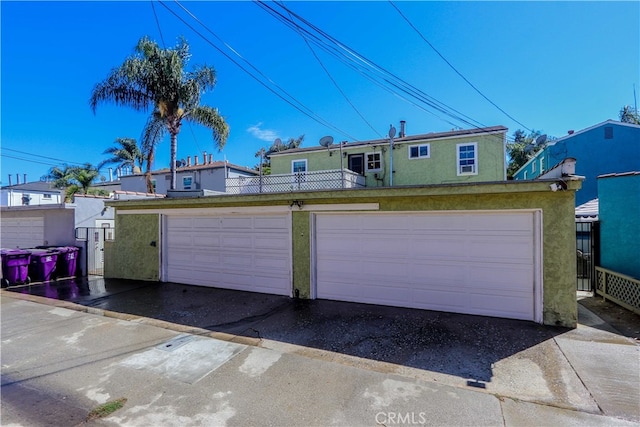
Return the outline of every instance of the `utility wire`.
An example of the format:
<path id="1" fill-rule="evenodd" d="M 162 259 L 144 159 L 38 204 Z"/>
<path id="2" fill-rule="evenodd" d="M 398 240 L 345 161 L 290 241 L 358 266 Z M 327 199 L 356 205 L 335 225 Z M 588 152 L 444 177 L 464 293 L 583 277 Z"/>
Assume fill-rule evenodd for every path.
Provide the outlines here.
<path id="1" fill-rule="evenodd" d="M 509 114 L 490 99 L 483 93 L 472 83 L 457 69 L 453 66 L 417 28 L 413 24 L 396 5 L 392 0 L 387 0 L 406 22 L 431 48 L 446 64 L 480 95 L 486 100 L 509 118 L 530 132 L 533 131 Z"/>
<path id="2" fill-rule="evenodd" d="M 332 124 L 307 107 L 267 76 L 247 60 L 228 44 L 225 42 L 214 32 L 178 1 L 178 0 L 173 1 L 198 23 L 251 68 L 259 75 L 283 93 L 278 92 L 240 64 L 228 54 L 210 40 L 161 1 L 158 2 L 177 18 L 215 49 L 268 90 L 302 113 L 306 115 L 315 121 L 329 128 L 354 140 L 358 140 Z M 286 95 L 289 99 L 283 95 Z"/>
<path id="3" fill-rule="evenodd" d="M 73 162 L 61 159 L 50 157 L 40 155 L 22 151 L 4 147 L 2 149 L 3 152 L 1 156 L 6 157 L 16 158 L 17 157 L 12 157 L 8 155 L 4 154 L 4 151 L 10 151 L 39 158 L 51 160 L 64 163 L 69 164 L 83 165 L 85 163 L 77 162 Z M 23 160 L 25 159 L 20 159 Z"/>
<path id="4" fill-rule="evenodd" d="M 32 159 L 33 158 L 25 158 L 9 155 L 2 153 L 0 156 L 4 158 L 8 158 L 18 160 L 25 161 L 27 162 L 40 164 L 53 167 L 53 166 L 57 166 L 54 164 L 45 162 Z"/>
<path id="5" fill-rule="evenodd" d="M 166 49 L 166 45 L 164 39 L 162 30 L 156 10 L 154 4 L 154 0 L 150 0 L 154 16 L 158 29 L 162 43 L 164 49 Z M 191 124 L 188 120 L 187 123 L 190 129 L 195 144 L 197 149 L 198 149 L 198 152 L 203 152 L 203 151 L 199 145 L 197 139 L 196 135 L 192 128 Z"/>
<path id="6" fill-rule="evenodd" d="M 166 48 L 166 45 L 164 39 L 161 27 L 159 21 L 154 4 L 154 0 L 150 0 L 151 5 L 155 19 L 158 29 L 163 46 L 163 48 L 167 49 Z"/>
<path id="7" fill-rule="evenodd" d="M 436 99 L 397 76 L 328 34 L 286 7 L 279 2 L 272 3 L 290 14 L 313 31 L 313 33 L 292 20 L 288 18 L 268 4 L 260 0 L 255 1 L 273 16 L 290 27 L 299 28 L 308 35 L 314 43 L 333 54 L 337 54 L 363 72 L 367 73 L 371 77 L 378 80 L 415 99 L 431 108 L 465 124 L 475 128 L 486 126 Z M 375 72 L 378 76 L 371 76 L 371 71 Z M 333 47 L 327 49 L 329 44 Z M 404 95 L 399 95 L 405 99 Z M 458 126 L 450 122 L 454 126 Z"/>
<path id="8" fill-rule="evenodd" d="M 378 137 L 383 138 L 383 135 L 379 133 L 377 129 L 369 122 L 352 102 L 346 94 L 341 88 L 333 77 L 329 71 L 325 66 L 309 42 L 302 34 L 299 30 L 298 32 L 316 60 L 327 75 L 336 88 L 344 98 L 347 102 L 357 114 L 369 127 Z"/>

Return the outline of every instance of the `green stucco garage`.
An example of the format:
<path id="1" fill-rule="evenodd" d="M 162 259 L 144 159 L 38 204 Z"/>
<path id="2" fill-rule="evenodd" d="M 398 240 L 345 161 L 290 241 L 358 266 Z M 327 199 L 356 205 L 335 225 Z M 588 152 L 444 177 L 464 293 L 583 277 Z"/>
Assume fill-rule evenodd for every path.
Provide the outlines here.
<path id="1" fill-rule="evenodd" d="M 239 196 L 235 195 L 109 202 L 116 210 L 116 240 L 105 244 L 105 277 L 155 281 L 175 281 L 166 278 L 186 277 L 180 282 L 288 295 L 303 298 L 325 298 L 374 303 L 378 295 L 391 295 L 385 304 L 394 306 L 394 285 L 407 297 L 396 305 L 526 319 L 550 325 L 576 327 L 574 197 L 582 182 L 567 180 L 567 189 L 553 192 L 548 181 L 468 184 L 284 193 Z M 401 261 L 416 271 L 395 283 L 393 279 L 385 279 L 385 287 L 354 286 L 360 277 L 355 270 L 365 265 L 376 266 L 374 260 L 387 241 L 396 248 L 391 257 L 378 258 L 390 268 Z M 523 305 L 531 304 L 530 314 L 491 311 L 499 305 L 509 305 L 508 300 Z M 361 236 L 370 232 L 373 240 L 364 239 L 334 265 L 331 257 L 359 237 L 358 227 Z M 462 301 L 466 294 L 473 293 L 475 281 L 485 283 L 477 298 Z M 420 288 L 422 281 L 430 282 L 431 271 L 443 283 L 433 283 L 424 293 Z M 467 266 L 471 274 L 461 275 L 459 293 L 453 277 Z M 353 224 L 348 230 L 335 230 L 348 220 Z M 518 282 L 518 292 L 508 289 L 511 281 Z M 352 277 L 349 282 L 336 283 L 336 277 Z M 332 265 L 344 272 L 343 276 L 332 274 Z M 493 290 L 491 276 L 500 286 Z M 430 305 L 430 300 L 441 300 L 440 305 Z"/>

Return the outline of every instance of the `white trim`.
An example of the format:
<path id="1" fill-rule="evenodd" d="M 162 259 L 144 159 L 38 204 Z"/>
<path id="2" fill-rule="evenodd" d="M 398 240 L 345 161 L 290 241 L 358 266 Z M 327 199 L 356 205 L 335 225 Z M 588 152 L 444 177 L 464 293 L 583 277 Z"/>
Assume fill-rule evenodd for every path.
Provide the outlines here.
<path id="1" fill-rule="evenodd" d="M 356 204 L 319 204 L 303 205 L 301 210 L 306 211 L 320 212 L 331 211 L 379 211 L 379 203 L 358 203 Z"/>
<path id="2" fill-rule="evenodd" d="M 291 161 L 291 173 L 293 174 L 306 173 L 308 170 L 308 162 L 306 158 L 304 159 L 295 159 Z M 294 163 L 298 163 L 296 162 L 304 162 L 304 171 L 294 171 Z"/>
<path id="3" fill-rule="evenodd" d="M 382 152 L 380 151 L 374 151 L 372 152 L 366 152 L 364 161 L 365 161 L 365 172 L 377 172 L 382 170 L 382 159 L 383 161 Z M 379 157 L 380 168 L 369 168 L 368 165 L 369 165 L 368 158 L 369 155 L 378 155 Z M 377 161 L 373 160 L 374 164 Z"/>
<path id="4" fill-rule="evenodd" d="M 182 176 L 181 177 L 182 185 L 182 189 L 187 190 L 192 190 L 196 188 L 193 188 L 195 183 L 193 175 L 184 175 Z M 191 185 L 189 185 L 189 188 L 186 188 L 185 183 L 185 179 L 190 179 L 191 181 Z"/>
<path id="5" fill-rule="evenodd" d="M 337 211 L 341 212 L 348 211 L 379 211 L 379 203 L 344 203 L 342 204 L 311 204 L 307 205 L 303 204 L 301 208 L 281 205 L 275 206 L 255 206 L 235 207 L 213 208 L 166 208 L 146 209 L 116 210 L 117 215 L 140 214 L 153 214 L 183 216 L 198 215 L 239 214 L 269 214 L 290 212 L 295 210 L 308 211 Z"/>
<path id="6" fill-rule="evenodd" d="M 534 232 L 534 290 L 534 321 L 539 324 L 543 324 L 543 311 L 544 305 L 543 298 L 544 288 L 543 273 L 544 269 L 543 262 L 543 223 L 542 218 L 543 212 L 539 209 L 533 210 Z"/>
<path id="7" fill-rule="evenodd" d="M 430 158 L 431 151 L 429 143 L 424 143 L 420 144 L 413 144 L 408 146 L 408 159 L 411 160 L 416 160 L 421 159 Z M 412 157 L 411 154 L 411 150 L 414 146 L 418 148 L 418 156 L 416 157 Z M 427 148 L 427 155 L 425 156 L 420 155 L 420 147 L 424 147 L 426 146 Z"/>
<path id="8" fill-rule="evenodd" d="M 196 215 L 207 215 L 230 214 L 234 213 L 241 214 L 258 214 L 283 213 L 291 211 L 291 207 L 287 205 L 285 206 L 264 206 L 236 207 L 214 208 L 166 208 L 144 209 L 135 209 L 119 211 L 117 208 L 115 212 L 119 215 L 136 214 L 160 214 L 181 216 Z"/>
<path id="9" fill-rule="evenodd" d="M 309 228 L 308 232 L 310 237 L 310 285 L 309 298 L 313 300 L 317 298 L 317 242 L 316 223 L 316 219 L 317 215 L 312 213 L 309 219 Z"/>

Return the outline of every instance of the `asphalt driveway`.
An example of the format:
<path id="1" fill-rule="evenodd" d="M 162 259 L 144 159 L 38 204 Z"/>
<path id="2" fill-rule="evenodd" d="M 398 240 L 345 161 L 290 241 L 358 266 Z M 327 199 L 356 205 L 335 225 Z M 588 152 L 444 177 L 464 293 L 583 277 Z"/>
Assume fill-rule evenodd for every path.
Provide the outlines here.
<path id="1" fill-rule="evenodd" d="M 491 381 L 492 367 L 496 362 L 540 344 L 568 330 L 564 328 L 542 326 L 531 322 L 470 315 L 323 300 L 298 300 L 280 296 L 177 284 L 94 278 L 90 279 L 71 279 L 19 288 L 15 291 L 75 302 L 82 305 L 118 312 L 132 314 L 231 334 L 272 340 L 457 376 L 481 384 Z"/>

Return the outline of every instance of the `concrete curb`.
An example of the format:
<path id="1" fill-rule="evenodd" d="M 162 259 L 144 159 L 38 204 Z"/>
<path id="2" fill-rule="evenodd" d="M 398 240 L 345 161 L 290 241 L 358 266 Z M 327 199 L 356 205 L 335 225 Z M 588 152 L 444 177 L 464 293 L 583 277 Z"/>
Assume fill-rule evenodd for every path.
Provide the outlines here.
<path id="1" fill-rule="evenodd" d="M 188 326 L 151 318 L 89 307 L 70 302 L 33 295 L 10 292 L 3 289 L 0 292 L 0 297 L 28 301 L 45 305 L 72 310 L 85 313 L 148 325 L 177 332 L 209 337 L 220 340 L 257 347 L 261 346 L 262 339 L 247 337 L 212 331 L 206 329 Z"/>

